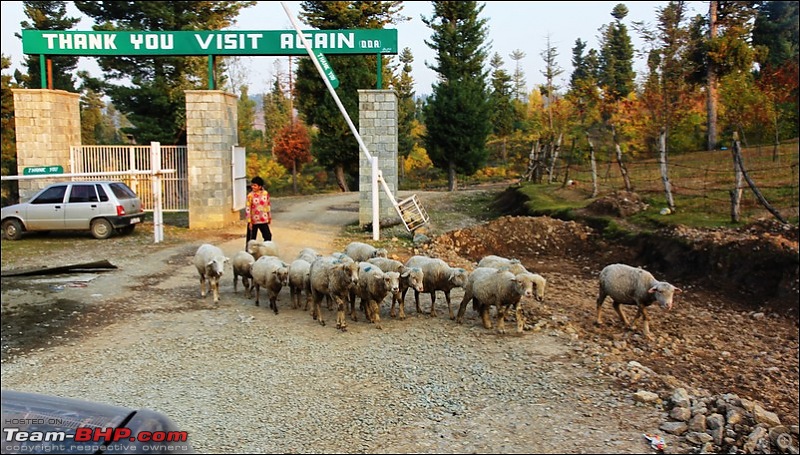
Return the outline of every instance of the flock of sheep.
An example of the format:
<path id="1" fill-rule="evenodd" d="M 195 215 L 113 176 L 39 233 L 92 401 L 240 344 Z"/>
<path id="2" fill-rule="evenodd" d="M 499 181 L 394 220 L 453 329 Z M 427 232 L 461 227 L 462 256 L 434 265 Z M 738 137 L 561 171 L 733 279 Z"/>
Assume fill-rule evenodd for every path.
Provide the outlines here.
<path id="1" fill-rule="evenodd" d="M 271 241 L 249 240 L 246 251 L 238 251 L 230 261 L 218 246 L 202 244 L 195 253 L 194 262 L 200 276 L 201 297 L 211 291 L 215 303 L 219 303 L 219 281 L 228 262 L 232 264 L 234 293 L 241 278 L 246 298 L 251 298 L 255 289 L 255 305 L 260 306 L 260 289 L 266 290 L 270 308 L 278 315 L 278 294 L 284 286 L 289 286 L 292 309 L 311 309 L 312 318 L 325 326 L 322 305 L 324 299 L 329 310 L 336 308 L 336 328 L 347 331 L 346 313 L 354 321 L 358 320 L 358 310 L 364 311 L 365 319 L 381 328 L 380 307 L 385 298 L 391 296 L 390 318 L 396 317 L 395 306 L 399 308 L 397 317 L 405 319 L 405 295 L 413 288 L 417 313 L 421 313 L 420 293 L 428 293 L 431 297 L 430 315 L 435 317 L 436 292 L 441 291 L 445 296 L 450 318 L 461 324 L 468 304 L 481 316 L 483 326 L 488 330 L 493 328 L 490 312 L 492 306 L 496 307 L 496 323 L 498 332 L 505 333 L 505 315 L 512 308 L 515 314 L 517 334 L 524 329 L 524 317 L 521 311 L 522 298 L 544 301 L 547 281 L 541 275 L 528 271 L 518 260 L 492 255 L 482 258 L 473 271 L 451 266 L 441 259 L 418 255 L 410 257 L 405 263 L 387 258 L 387 251 L 362 242 L 350 242 L 343 252 L 324 255 L 305 247 L 289 265 L 280 259 L 277 244 Z M 682 291 L 667 282 L 657 280 L 648 271 L 623 264 L 611 264 L 600 272 L 596 324 L 601 324 L 601 307 L 606 298 L 610 297 L 615 310 L 625 325 L 631 328 L 642 317 L 644 335 L 650 338 L 649 321 L 645 308 L 657 301 L 665 310 L 672 307 L 673 295 Z M 455 316 L 449 294 L 455 287 L 463 288 L 464 296 Z M 620 309 L 621 304 L 638 306 L 637 314 L 630 323 Z"/>

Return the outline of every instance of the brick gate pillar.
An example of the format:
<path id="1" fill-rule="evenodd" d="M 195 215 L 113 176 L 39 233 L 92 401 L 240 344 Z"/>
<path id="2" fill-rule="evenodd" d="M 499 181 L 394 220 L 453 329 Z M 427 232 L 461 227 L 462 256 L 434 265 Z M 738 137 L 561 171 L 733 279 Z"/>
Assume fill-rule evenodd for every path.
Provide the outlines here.
<path id="1" fill-rule="evenodd" d="M 397 111 L 398 103 L 396 93 L 392 90 L 358 90 L 359 98 L 359 133 L 365 145 L 372 155 L 378 159 L 378 166 L 392 194 L 396 198 L 398 183 L 398 118 Z M 359 149 L 359 226 L 372 223 L 372 171 L 371 166 L 364 154 Z M 379 218 L 382 222 L 389 218 L 399 218 L 395 209 L 384 191 L 383 186 L 379 184 Z"/>
<path id="2" fill-rule="evenodd" d="M 186 101 L 187 155 L 189 189 L 189 229 L 219 228 L 224 227 L 240 220 L 240 212 L 233 209 L 232 147 L 238 143 L 237 128 L 238 113 L 236 95 L 216 90 L 186 90 Z"/>
<path id="3" fill-rule="evenodd" d="M 70 146 L 81 145 L 80 94 L 60 90 L 38 89 L 12 89 L 14 104 L 15 126 L 17 158 L 17 174 L 22 176 L 26 167 L 61 166 L 66 174 L 74 171 L 70 168 Z M 26 201 L 38 191 L 54 181 L 47 178 L 18 180 L 20 201 Z"/>

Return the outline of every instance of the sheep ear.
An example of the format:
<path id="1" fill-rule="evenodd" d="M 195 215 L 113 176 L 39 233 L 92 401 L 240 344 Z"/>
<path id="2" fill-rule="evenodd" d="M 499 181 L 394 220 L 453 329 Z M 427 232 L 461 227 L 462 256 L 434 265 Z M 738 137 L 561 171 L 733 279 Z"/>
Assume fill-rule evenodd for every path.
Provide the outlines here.
<path id="1" fill-rule="evenodd" d="M 652 287 L 648 290 L 648 293 L 652 293 L 651 294 L 656 292 L 658 287 L 654 286 Z"/>
<path id="2" fill-rule="evenodd" d="M 682 289 L 675 287 L 674 288 L 674 292 L 677 293 L 681 293 L 683 292 Z"/>

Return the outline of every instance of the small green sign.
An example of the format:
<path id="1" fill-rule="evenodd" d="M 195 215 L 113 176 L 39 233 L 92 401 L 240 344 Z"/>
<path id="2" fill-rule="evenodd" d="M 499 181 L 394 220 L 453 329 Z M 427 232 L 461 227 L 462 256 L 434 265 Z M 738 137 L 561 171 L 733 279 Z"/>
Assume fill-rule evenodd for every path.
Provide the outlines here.
<path id="1" fill-rule="evenodd" d="M 57 165 L 55 166 L 27 167 L 23 169 L 23 175 L 35 175 L 58 174 L 63 174 L 63 166 Z"/>
<path id="2" fill-rule="evenodd" d="M 315 54 L 325 74 L 325 76 L 329 81 L 335 90 L 339 85 L 339 81 L 333 70 L 331 66 L 322 52 L 318 52 Z"/>

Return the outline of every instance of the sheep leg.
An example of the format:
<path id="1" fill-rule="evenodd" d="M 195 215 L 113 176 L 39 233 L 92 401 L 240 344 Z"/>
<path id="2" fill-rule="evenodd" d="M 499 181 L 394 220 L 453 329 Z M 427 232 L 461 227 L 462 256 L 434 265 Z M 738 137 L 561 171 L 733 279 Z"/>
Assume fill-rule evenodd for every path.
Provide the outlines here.
<path id="1" fill-rule="evenodd" d="M 645 305 L 638 305 L 638 310 L 636 315 L 631 323 L 631 330 L 640 316 L 643 320 L 643 334 L 648 338 L 653 338 L 649 330 L 649 319 L 645 310 Z"/>
<path id="2" fill-rule="evenodd" d="M 418 314 L 421 313 L 421 310 L 419 302 L 419 292 L 415 290 L 414 292 L 415 300 L 416 310 Z"/>
<path id="3" fill-rule="evenodd" d="M 397 314 L 395 310 L 395 306 L 398 301 L 398 294 L 400 294 L 400 291 L 396 292 L 398 293 L 393 293 L 392 296 L 392 300 L 389 314 L 390 318 L 394 318 L 398 315 Z"/>
<path id="4" fill-rule="evenodd" d="M 376 328 L 382 329 L 380 318 L 380 307 L 378 302 L 374 300 L 370 300 L 368 303 L 369 313 L 368 317 L 372 323 L 376 324 Z"/>
<path id="5" fill-rule="evenodd" d="M 255 304 L 256 306 L 260 306 L 259 300 L 260 296 L 260 286 L 257 284 L 255 284 L 255 297 L 256 295 Z"/>
<path id="6" fill-rule="evenodd" d="M 489 306 L 490 305 L 482 305 L 480 309 L 480 313 L 483 325 L 485 329 L 492 329 L 493 325 L 490 317 Z"/>
<path id="7" fill-rule="evenodd" d="M 312 292 L 313 304 L 311 309 L 311 313 L 312 319 L 317 320 L 323 326 L 325 326 L 325 322 L 322 315 L 321 310 L 321 302 L 323 298 L 322 294 Z"/>
<path id="8" fill-rule="evenodd" d="M 350 316 L 352 320 L 357 322 L 358 320 L 357 312 L 355 302 L 355 297 L 352 297 L 349 303 L 349 310 Z M 361 298 L 359 307 L 365 314 L 369 321 L 369 316 L 368 311 L 363 298 Z"/>
<path id="9" fill-rule="evenodd" d="M 507 307 L 506 305 L 499 305 L 497 308 L 497 329 L 498 333 L 502 334 L 506 334 L 505 327 L 505 319 Z"/>
<path id="10" fill-rule="evenodd" d="M 237 287 L 238 277 L 235 273 L 233 276 L 233 283 L 234 293 L 237 293 Z"/>
<path id="11" fill-rule="evenodd" d="M 269 298 L 270 302 L 270 308 L 275 312 L 273 313 L 277 315 L 279 313 L 277 305 L 277 294 L 270 290 L 269 294 L 270 294 Z"/>
<path id="12" fill-rule="evenodd" d="M 517 302 L 515 309 L 515 315 L 517 326 L 517 333 L 519 334 L 523 333 L 525 321 L 525 317 L 522 311 L 522 307 L 521 302 Z"/>
<path id="13" fill-rule="evenodd" d="M 251 298 L 252 296 L 252 284 L 251 280 L 245 277 L 242 277 L 242 281 L 245 288 L 245 297 L 247 298 Z"/>
<path id="14" fill-rule="evenodd" d="M 209 280 L 209 285 L 211 289 L 213 295 L 213 299 L 214 303 L 218 303 L 219 301 L 219 277 L 215 277 Z"/>
<path id="15" fill-rule="evenodd" d="M 345 314 L 347 309 L 347 302 L 337 295 L 332 298 L 335 300 L 337 307 L 337 319 L 336 328 L 342 331 L 347 331 L 347 326 Z"/>
<path id="16" fill-rule="evenodd" d="M 623 325 L 630 327 L 630 326 L 627 319 L 621 309 L 620 304 L 619 302 L 615 301 L 613 301 L 613 307 L 619 316 L 623 323 Z"/>
<path id="17" fill-rule="evenodd" d="M 454 312 L 453 312 L 451 304 L 450 292 L 449 291 L 445 291 L 444 293 L 446 298 L 446 301 L 448 305 L 449 316 L 450 320 L 454 320 L 455 318 Z"/>
<path id="18" fill-rule="evenodd" d="M 598 326 L 602 324 L 601 313 L 601 308 L 606 298 L 607 294 L 601 289 L 598 297 L 596 303 L 596 318 L 595 325 Z"/>
<path id="19" fill-rule="evenodd" d="M 435 290 L 430 292 L 431 296 L 431 303 L 430 316 L 433 317 L 437 317 L 437 315 L 435 311 L 436 291 Z"/>
<path id="20" fill-rule="evenodd" d="M 206 295 L 206 285 L 205 287 L 206 280 L 204 275 L 200 275 L 200 283 L 201 297 L 203 297 L 203 299 Z"/>
<path id="21" fill-rule="evenodd" d="M 473 298 L 469 290 L 465 292 L 465 293 L 460 304 L 459 309 L 457 314 L 456 323 L 461 324 L 463 323 L 463 318 L 469 301 Z M 473 302 L 473 309 L 475 305 Z"/>

